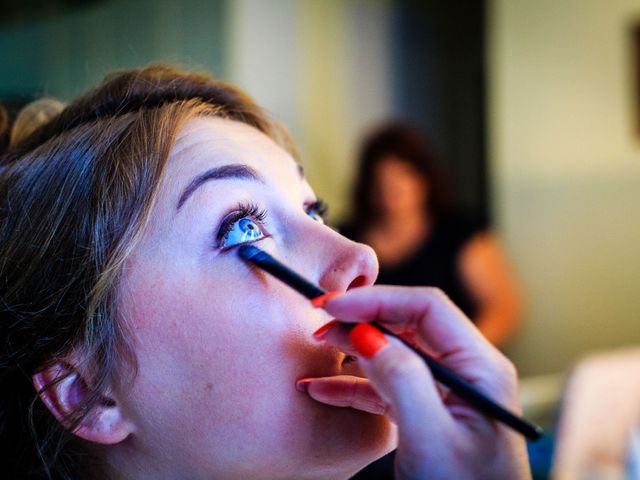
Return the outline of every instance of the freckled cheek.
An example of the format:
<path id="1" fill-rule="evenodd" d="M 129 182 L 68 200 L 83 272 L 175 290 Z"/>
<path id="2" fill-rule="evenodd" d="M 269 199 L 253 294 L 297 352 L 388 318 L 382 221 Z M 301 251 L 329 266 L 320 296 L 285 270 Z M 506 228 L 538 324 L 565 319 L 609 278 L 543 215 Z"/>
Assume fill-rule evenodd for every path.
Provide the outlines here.
<path id="1" fill-rule="evenodd" d="M 286 387 L 298 376 L 328 370 L 328 352 L 312 342 L 311 333 L 327 320 L 322 312 L 310 308 L 303 299 L 283 285 L 269 284 L 268 288 L 257 278 L 252 281 L 244 277 L 236 279 L 234 275 L 225 275 L 225 282 L 216 282 L 205 276 L 196 281 L 174 281 L 170 284 L 160 281 L 140 285 L 133 293 L 129 310 L 140 353 L 146 360 L 149 370 L 154 368 L 179 374 L 185 382 L 195 383 L 196 390 L 202 393 L 216 392 L 216 384 L 233 384 L 238 388 L 245 388 L 270 382 Z M 169 274 L 154 278 L 173 278 Z"/>
<path id="2" fill-rule="evenodd" d="M 126 318 L 131 329 L 143 347 L 148 343 L 162 339 L 162 343 L 176 337 L 183 328 L 181 321 L 185 313 L 183 304 L 178 299 L 168 298 L 165 292 L 161 289 L 150 289 L 137 293 L 135 300 L 127 309 L 127 314 Z"/>
<path id="3" fill-rule="evenodd" d="M 243 364 L 240 358 L 247 357 L 266 360 L 296 358 L 303 359 L 311 341 L 310 333 L 318 322 L 305 324 L 305 316 L 308 312 L 267 299 L 218 290 L 215 295 L 201 293 L 196 295 L 183 294 L 179 295 L 163 289 L 146 291 L 139 298 L 144 298 L 131 309 L 134 328 L 143 348 L 151 344 L 155 350 L 159 348 L 177 351 L 180 360 L 226 360 L 229 368 Z"/>
<path id="4" fill-rule="evenodd" d="M 307 318 L 319 314 L 302 302 L 275 302 L 257 294 L 237 297 L 220 289 L 215 296 L 181 294 L 162 289 L 149 289 L 144 294 L 145 301 L 138 303 L 134 309 L 138 328 L 140 370 L 136 388 L 131 393 L 135 396 L 134 407 L 144 425 L 161 425 L 177 436 L 189 430 L 190 436 L 220 449 L 227 448 L 232 439 L 262 438 L 272 434 L 280 443 L 282 438 L 294 438 L 299 425 L 309 417 L 308 409 L 318 408 L 295 389 L 295 379 L 308 376 L 337 374 L 338 365 L 336 353 L 312 342 L 311 333 L 322 320 Z M 227 438 L 219 446 L 216 442 L 222 437 Z M 256 432 L 256 425 L 261 425 L 260 432 Z"/>

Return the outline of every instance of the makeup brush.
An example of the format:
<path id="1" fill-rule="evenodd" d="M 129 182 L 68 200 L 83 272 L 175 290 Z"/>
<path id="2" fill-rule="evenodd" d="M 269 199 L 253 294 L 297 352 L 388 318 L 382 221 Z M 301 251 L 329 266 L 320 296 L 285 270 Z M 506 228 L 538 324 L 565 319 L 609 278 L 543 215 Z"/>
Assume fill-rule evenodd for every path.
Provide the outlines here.
<path id="1" fill-rule="evenodd" d="M 538 440 L 543 434 L 542 428 L 516 415 L 487 396 L 449 369 L 438 362 L 428 355 L 416 349 L 411 345 L 386 328 L 376 323 L 371 323 L 379 330 L 398 339 L 418 354 L 429 367 L 435 379 L 448 388 L 459 397 L 483 413 L 508 426 L 520 433 L 530 440 Z M 252 245 L 243 245 L 238 248 L 238 254 L 244 260 L 269 273 L 294 289 L 310 300 L 325 294 L 326 292 L 262 250 Z"/>

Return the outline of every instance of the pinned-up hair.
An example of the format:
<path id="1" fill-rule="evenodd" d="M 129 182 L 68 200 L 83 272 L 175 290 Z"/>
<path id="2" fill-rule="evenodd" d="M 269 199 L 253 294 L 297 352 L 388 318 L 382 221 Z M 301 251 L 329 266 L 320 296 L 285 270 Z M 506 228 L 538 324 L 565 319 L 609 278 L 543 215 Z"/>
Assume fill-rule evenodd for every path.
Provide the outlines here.
<path id="1" fill-rule="evenodd" d="M 103 478 L 99 454 L 89 444 L 66 431 L 39 400 L 31 380 L 33 374 L 74 355 L 91 374 L 87 400 L 67 419 L 72 431 L 101 399 L 108 386 L 129 380 L 121 367 L 128 366 L 127 372 L 135 372 L 135 363 L 125 321 L 117 314 L 117 289 L 122 267 L 138 241 L 148 221 L 156 191 L 176 135 L 189 119 L 199 116 L 218 116 L 246 123 L 263 132 L 296 157 L 296 153 L 286 132 L 241 91 L 206 75 L 182 71 L 167 66 L 157 65 L 110 74 L 104 82 L 73 101 L 62 112 L 8 149 L 0 159 L 0 463 L 7 478 Z"/>
<path id="2" fill-rule="evenodd" d="M 60 101 L 54 98 L 46 97 L 35 100 L 23 107 L 18 113 L 11 127 L 9 139 L 9 145 L 13 146 L 21 142 L 41 126 L 49 122 L 63 110 L 65 105 Z"/>

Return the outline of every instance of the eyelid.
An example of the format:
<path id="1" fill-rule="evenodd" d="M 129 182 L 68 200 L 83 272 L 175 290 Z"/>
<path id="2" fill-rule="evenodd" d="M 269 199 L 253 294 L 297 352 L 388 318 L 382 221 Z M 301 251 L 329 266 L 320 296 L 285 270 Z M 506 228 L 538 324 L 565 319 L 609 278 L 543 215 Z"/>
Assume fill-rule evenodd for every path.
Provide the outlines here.
<path id="1" fill-rule="evenodd" d="M 222 248 L 223 244 L 235 223 L 243 218 L 248 217 L 253 218 L 263 228 L 267 214 L 267 211 L 258 207 L 255 203 L 239 203 L 233 211 L 229 212 L 221 221 L 216 234 L 215 244 L 218 248 Z"/>
<path id="2" fill-rule="evenodd" d="M 248 203 L 240 203 L 231 211 L 225 215 L 221 221 L 216 233 L 214 247 L 220 249 L 227 249 L 224 245 L 231 231 L 236 223 L 244 218 L 251 218 L 256 222 L 262 230 L 265 237 L 269 236 L 264 229 L 267 212 L 265 209 L 261 209 L 257 204 L 250 202 Z M 321 217 L 324 224 L 326 222 L 328 206 L 324 200 L 318 198 L 304 205 L 304 210 L 308 215 L 312 212 Z"/>

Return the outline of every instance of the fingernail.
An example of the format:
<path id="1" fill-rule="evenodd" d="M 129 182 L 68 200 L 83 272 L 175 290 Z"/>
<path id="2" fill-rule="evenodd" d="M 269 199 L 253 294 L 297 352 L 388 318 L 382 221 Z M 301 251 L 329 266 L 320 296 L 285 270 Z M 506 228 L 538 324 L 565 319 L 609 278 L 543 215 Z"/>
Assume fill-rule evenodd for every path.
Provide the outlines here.
<path id="1" fill-rule="evenodd" d="M 328 300 L 332 298 L 336 297 L 342 294 L 342 292 L 329 292 L 317 297 L 316 297 L 311 300 L 311 304 L 316 308 L 324 308 L 325 305 Z"/>
<path id="2" fill-rule="evenodd" d="M 306 392 L 309 384 L 310 383 L 312 379 L 310 378 L 301 378 L 303 379 L 298 379 L 296 382 L 296 389 L 301 392 Z"/>
<path id="3" fill-rule="evenodd" d="M 349 334 L 352 343 L 360 355 L 366 358 L 371 358 L 382 348 L 389 343 L 389 341 L 384 334 L 370 324 L 360 323 L 352 329 Z"/>
<path id="4" fill-rule="evenodd" d="M 317 340 L 321 340 L 325 335 L 335 324 L 340 323 L 336 320 L 334 319 L 322 326 L 318 329 L 312 334 L 313 338 Z"/>

